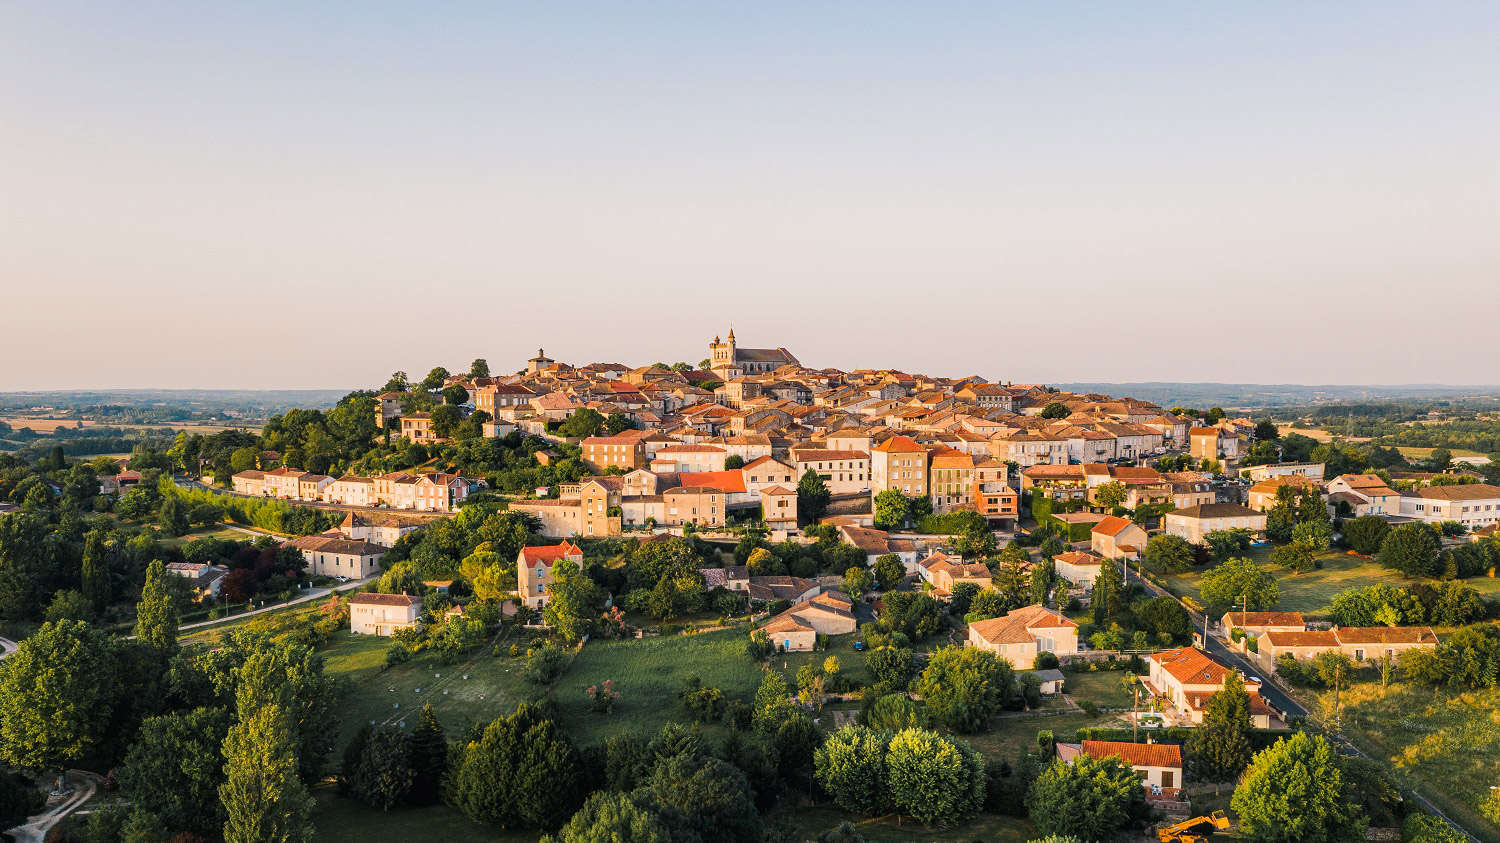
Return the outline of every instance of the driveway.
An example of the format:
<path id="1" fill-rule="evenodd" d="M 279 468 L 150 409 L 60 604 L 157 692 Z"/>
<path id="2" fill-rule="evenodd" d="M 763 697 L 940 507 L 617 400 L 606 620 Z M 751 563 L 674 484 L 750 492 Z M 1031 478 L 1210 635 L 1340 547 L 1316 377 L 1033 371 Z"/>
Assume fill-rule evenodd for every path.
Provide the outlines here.
<path id="1" fill-rule="evenodd" d="M 320 588 L 287 602 L 274 603 L 246 612 L 220 618 L 181 625 L 178 630 L 185 631 L 215 625 L 226 624 L 263 613 L 274 611 L 324 598 L 336 592 L 341 593 L 356 589 L 378 578 L 378 574 L 364 579 L 352 581 L 337 586 Z"/>
<path id="2" fill-rule="evenodd" d="M 77 770 L 68 770 L 65 779 L 74 788 L 73 792 L 64 797 L 51 798 L 41 814 L 32 816 L 26 824 L 9 830 L 9 834 L 16 843 L 43 843 L 48 831 L 64 818 L 79 808 L 93 796 L 102 782 L 102 778 L 94 773 Z"/>

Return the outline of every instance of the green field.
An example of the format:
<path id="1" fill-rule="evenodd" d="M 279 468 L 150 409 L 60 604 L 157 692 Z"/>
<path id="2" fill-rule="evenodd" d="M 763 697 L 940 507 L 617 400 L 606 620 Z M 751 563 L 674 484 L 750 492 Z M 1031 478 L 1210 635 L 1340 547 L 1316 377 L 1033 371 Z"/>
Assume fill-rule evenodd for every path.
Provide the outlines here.
<path id="1" fill-rule="evenodd" d="M 468 726 L 510 713 L 518 702 L 551 691 L 559 703 L 561 723 L 578 746 L 591 746 L 623 731 L 646 738 L 668 723 L 685 721 L 687 714 L 674 697 L 686 677 L 694 675 L 734 699 L 750 701 L 761 680 L 762 670 L 746 656 L 744 629 L 697 634 L 587 643 L 552 689 L 537 688 L 523 679 L 524 658 L 496 657 L 487 645 L 463 665 L 444 666 L 425 653 L 396 668 L 383 668 L 387 639 L 342 633 L 323 651 L 329 673 L 350 679 L 339 749 L 361 723 L 411 722 L 423 703 L 430 704 L 452 737 Z M 502 835 L 476 826 L 447 808 L 375 812 L 324 787 L 318 793 L 319 840 L 340 841 L 395 839 L 456 843 L 534 839 L 534 835 Z M 881 818 L 857 823 L 869 841 L 934 841 L 939 840 L 1028 841 L 1035 835 L 1023 820 L 989 816 L 949 829 L 926 829 L 918 824 Z M 1081 714 L 998 718 L 986 734 L 958 736 L 989 757 L 1013 760 L 1021 749 L 1033 747 L 1039 728 L 1068 735 L 1081 726 L 1106 724 L 1110 718 L 1091 719 Z M 843 671 L 866 683 L 865 654 L 852 651 L 853 635 L 835 637 L 828 652 L 776 655 L 770 664 L 794 684 L 796 670 L 804 663 L 838 655 Z M 1123 672 L 1067 674 L 1079 698 L 1093 699 L 1103 705 L 1129 705 L 1120 685 Z M 834 827 L 848 817 L 833 805 L 793 810 L 788 816 L 810 837 Z M 610 678 L 622 695 L 611 715 L 591 713 L 585 688 Z M 704 729 L 715 740 L 724 727 L 713 725 Z M 830 729 L 834 720 L 826 709 L 820 722 Z M 507 652 L 511 637 L 501 642 L 500 652 Z"/>
<path id="2" fill-rule="evenodd" d="M 1397 446 L 1395 448 L 1405 457 L 1424 460 L 1429 458 L 1434 448 Z M 1487 456 L 1480 452 L 1459 448 L 1450 448 L 1451 455 L 1455 457 L 1468 456 L 1466 457 Z"/>
<path id="3" fill-rule="evenodd" d="M 1127 671 L 1102 671 L 1078 672 L 1064 671 L 1066 694 L 1076 701 L 1091 700 L 1101 708 L 1131 709 L 1133 702 L 1133 695 L 1123 686 Z"/>
<path id="4" fill-rule="evenodd" d="M 706 685 L 722 689 L 728 697 L 749 702 L 761 680 L 762 670 L 745 655 L 745 631 L 737 629 L 693 635 L 589 642 L 551 689 L 536 686 L 523 679 L 525 657 L 493 656 L 489 646 L 478 648 L 466 663 L 445 666 L 426 652 L 395 668 L 383 669 L 388 640 L 342 633 L 323 651 L 329 672 L 348 677 L 354 685 L 346 701 L 345 740 L 362 722 L 397 723 L 430 704 L 451 735 L 473 723 L 484 723 L 511 712 L 519 702 L 551 692 L 558 701 L 563 724 L 579 746 L 591 745 L 623 731 L 648 736 L 669 722 L 681 722 L 687 714 L 674 697 L 688 676 L 696 676 Z M 607 679 L 621 695 L 611 715 L 594 714 L 584 690 Z M 855 676 L 865 680 L 862 654 L 853 653 L 848 641 L 836 641 L 832 650 Z M 795 682 L 795 669 L 812 655 L 795 654 L 785 658 L 787 679 Z M 515 640 L 513 633 L 499 647 L 503 655 Z M 815 655 L 820 662 L 829 653 L 820 652 Z"/>
<path id="5" fill-rule="evenodd" d="M 254 541 L 257 537 L 225 526 L 214 528 L 197 528 L 180 537 L 172 537 L 162 533 L 158 533 L 158 541 L 163 545 L 180 547 L 196 540 L 204 538 L 221 539 L 226 539 L 238 541 Z"/>
<path id="6" fill-rule="evenodd" d="M 1389 763 L 1405 784 L 1418 790 L 1483 840 L 1500 840 L 1500 828 L 1484 820 L 1477 807 L 1500 777 L 1500 688 L 1459 694 L 1398 685 L 1383 690 L 1376 681 L 1355 685 L 1343 695 L 1343 734 L 1376 760 Z M 1324 693 L 1317 702 L 1326 712 L 1331 706 L 1331 694 Z"/>
<path id="7" fill-rule="evenodd" d="M 1069 736 L 1079 728 L 1087 726 L 1102 726 L 1117 723 L 1116 719 L 1106 716 L 1091 718 L 1081 713 L 1044 716 L 1021 716 L 1001 717 L 992 721 L 990 730 L 982 733 L 954 736 L 967 742 L 975 749 L 990 759 L 1014 762 L 1023 749 L 1035 750 L 1037 733 L 1041 730 L 1052 730 L 1056 736 Z"/>
<path id="8" fill-rule="evenodd" d="M 554 688 L 567 731 L 580 746 L 596 743 L 623 731 L 647 738 L 669 722 L 682 722 L 688 715 L 674 696 L 688 676 L 697 676 L 705 686 L 720 688 L 728 698 L 749 701 L 761 681 L 762 671 L 745 653 L 746 632 L 737 629 L 686 636 L 665 636 L 633 640 L 590 642 Z M 592 714 L 585 689 L 610 678 L 621 697 L 611 715 Z"/>
<path id="9" fill-rule="evenodd" d="M 316 801 L 313 817 L 320 843 L 366 843 L 379 840 L 398 840 L 414 843 L 530 843 L 538 838 L 533 832 L 504 833 L 475 824 L 457 812 L 444 806 L 398 809 L 386 812 L 375 810 L 356 800 L 341 797 L 331 784 L 314 789 Z"/>
<path id="10" fill-rule="evenodd" d="M 989 815 L 984 815 L 970 822 L 945 828 L 924 828 L 920 823 L 907 819 L 900 825 L 895 818 L 853 819 L 836 807 L 828 805 L 800 809 L 784 814 L 797 823 L 800 832 L 808 839 L 815 839 L 817 835 L 835 828 L 847 819 L 854 822 L 860 834 L 870 843 L 937 843 L 949 841 L 982 841 L 986 843 L 1024 843 L 1038 836 L 1028 821 L 1014 818 Z"/>
<path id="11" fill-rule="evenodd" d="M 391 643 L 388 639 L 341 632 L 323 652 L 329 674 L 346 676 L 354 683 L 343 703 L 341 747 L 359 726 L 368 722 L 412 725 L 423 704 L 430 704 L 452 738 L 472 724 L 485 724 L 500 716 L 510 714 L 520 701 L 540 695 L 540 690 L 523 680 L 524 658 L 493 657 L 489 647 L 479 647 L 466 663 L 445 665 L 425 651 L 405 664 L 384 670 L 385 652 Z"/>
<path id="12" fill-rule="evenodd" d="M 1344 591 L 1374 584 L 1386 584 L 1400 587 L 1412 583 L 1399 574 L 1382 566 L 1373 559 L 1349 555 L 1332 551 L 1322 557 L 1323 568 L 1296 575 L 1270 563 L 1268 548 L 1252 548 L 1247 555 L 1277 575 L 1281 591 L 1280 610 L 1317 614 L 1326 611 L 1335 596 Z M 1160 579 L 1171 592 L 1180 597 L 1190 597 L 1201 603 L 1201 570 L 1188 573 L 1161 575 Z M 1500 579 L 1477 577 L 1463 581 L 1487 597 L 1500 596 Z"/>

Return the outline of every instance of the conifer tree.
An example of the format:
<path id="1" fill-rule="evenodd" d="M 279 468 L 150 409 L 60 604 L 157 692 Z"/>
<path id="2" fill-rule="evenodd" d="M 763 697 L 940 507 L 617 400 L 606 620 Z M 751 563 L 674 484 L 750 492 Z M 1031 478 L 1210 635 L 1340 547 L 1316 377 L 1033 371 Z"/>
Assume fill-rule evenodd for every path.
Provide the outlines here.
<path id="1" fill-rule="evenodd" d="M 104 531 L 97 529 L 90 531 L 86 539 L 82 562 L 81 589 L 83 594 L 96 614 L 102 613 L 109 605 L 111 598 L 111 589 L 107 550 Z"/>
<path id="2" fill-rule="evenodd" d="M 312 800 L 298 776 L 297 741 L 280 701 L 263 704 L 248 711 L 241 705 L 239 720 L 230 730 L 224 744 L 226 782 L 218 790 L 228 818 L 224 827 L 224 843 L 304 843 L 313 839 L 314 830 L 310 820 Z"/>
<path id="3" fill-rule="evenodd" d="M 1250 762 L 1252 753 L 1247 735 L 1251 725 L 1248 694 L 1238 674 L 1231 673 L 1226 679 L 1224 686 L 1210 697 L 1202 725 L 1193 732 L 1188 744 L 1189 757 L 1203 779 L 1223 783 L 1236 780 Z"/>
<path id="4" fill-rule="evenodd" d="M 140 602 L 137 607 L 137 620 L 134 631 L 137 638 L 161 653 L 168 653 L 176 648 L 179 622 L 179 614 L 166 587 L 164 563 L 157 559 L 148 568 Z"/>
<path id="5" fill-rule="evenodd" d="M 1115 561 L 1106 559 L 1100 567 L 1100 572 L 1096 580 L 1091 597 L 1094 623 L 1102 627 L 1111 615 L 1118 613 L 1122 600 L 1122 586 L 1120 569 Z"/>

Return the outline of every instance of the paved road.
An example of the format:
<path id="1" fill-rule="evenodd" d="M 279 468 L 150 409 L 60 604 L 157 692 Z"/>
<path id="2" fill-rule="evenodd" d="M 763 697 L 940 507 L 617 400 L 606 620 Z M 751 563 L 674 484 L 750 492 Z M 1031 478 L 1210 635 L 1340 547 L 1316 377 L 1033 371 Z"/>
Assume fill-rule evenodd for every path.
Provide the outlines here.
<path id="1" fill-rule="evenodd" d="M 1255 676 L 1263 679 L 1260 694 L 1272 707 L 1288 715 L 1305 717 L 1309 712 L 1273 682 L 1271 677 L 1261 675 L 1266 672 L 1242 654 L 1230 648 L 1221 638 L 1214 636 L 1205 636 L 1205 646 L 1208 652 L 1220 661 L 1238 669 L 1248 676 Z M 1130 567 L 1126 566 L 1126 582 L 1140 583 L 1151 595 L 1176 597 L 1147 579 L 1138 577 Z M 1185 606 L 1199 631 L 1204 630 L 1204 616 Z"/>
<path id="2" fill-rule="evenodd" d="M 355 580 L 335 586 L 315 589 L 304 595 L 285 602 L 279 602 L 246 612 L 220 618 L 181 625 L 179 629 L 183 631 L 237 621 L 241 619 L 306 603 L 326 597 L 335 592 L 341 593 L 356 589 L 377 578 L 378 574 L 361 580 Z"/>
<path id="3" fill-rule="evenodd" d="M 18 644 L 10 639 L 0 638 L 0 659 L 7 657 L 17 650 Z"/>
<path id="4" fill-rule="evenodd" d="M 1276 684 L 1273 676 L 1264 675 L 1264 671 L 1242 654 L 1230 648 L 1221 637 L 1205 637 L 1206 645 L 1211 655 L 1251 676 L 1256 676 L 1262 679 L 1260 694 L 1271 706 L 1288 715 L 1306 717 L 1309 711 Z M 1468 839 L 1480 843 L 1479 839 L 1441 810 L 1423 795 L 1414 791 L 1409 795 L 1424 808 L 1445 821 Z M 1370 756 L 1340 735 L 1325 733 L 1326 737 L 1348 754 L 1369 760 Z M 1176 597 L 1148 580 L 1138 577 L 1126 566 L 1126 583 L 1133 581 L 1143 585 L 1150 594 Z M 1199 630 L 1203 630 L 1203 616 L 1185 605 Z"/>
<path id="5" fill-rule="evenodd" d="M 43 843 L 48 831 L 65 817 L 79 808 L 93 796 L 102 782 L 101 777 L 94 773 L 70 769 L 66 774 L 67 780 L 75 790 L 54 802 L 50 800 L 43 812 L 29 818 L 26 824 L 9 830 L 9 834 L 18 843 Z"/>

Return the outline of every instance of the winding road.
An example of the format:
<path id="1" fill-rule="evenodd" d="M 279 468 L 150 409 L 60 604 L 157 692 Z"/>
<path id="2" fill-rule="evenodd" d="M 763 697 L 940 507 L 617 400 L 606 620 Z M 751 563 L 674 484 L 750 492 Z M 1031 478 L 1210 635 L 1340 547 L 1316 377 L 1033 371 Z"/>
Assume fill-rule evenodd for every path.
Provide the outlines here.
<path id="1" fill-rule="evenodd" d="M 84 805 L 97 791 L 103 780 L 98 774 L 80 770 L 68 770 L 65 777 L 74 790 L 65 796 L 51 798 L 42 813 L 30 817 L 27 823 L 9 830 L 9 834 L 16 843 L 43 843 L 49 830 L 64 818 Z"/>

